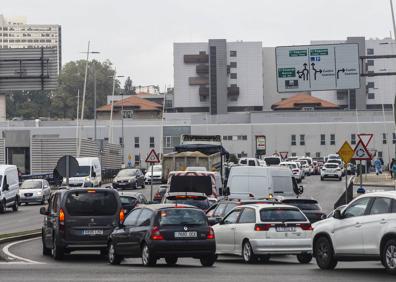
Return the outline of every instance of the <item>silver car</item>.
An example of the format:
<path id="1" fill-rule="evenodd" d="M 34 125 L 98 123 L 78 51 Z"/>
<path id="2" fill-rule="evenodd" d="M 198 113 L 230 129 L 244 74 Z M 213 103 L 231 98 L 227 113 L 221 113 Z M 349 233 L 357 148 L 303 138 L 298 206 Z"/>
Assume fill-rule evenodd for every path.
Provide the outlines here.
<path id="1" fill-rule="evenodd" d="M 309 263 L 312 259 L 312 247 L 311 238 L 313 229 L 309 221 L 306 217 L 298 208 L 288 205 L 281 205 L 256 204 L 250 205 L 238 206 L 228 213 L 220 223 L 213 226 L 216 238 L 216 253 L 219 255 L 240 255 L 246 263 L 251 263 L 255 262 L 259 259 L 265 262 L 269 260 L 271 255 L 278 254 L 297 255 L 297 258 L 300 263 Z"/>
<path id="2" fill-rule="evenodd" d="M 26 203 L 24 204 L 32 203 L 32 202 L 44 204 L 45 202 L 49 200 L 51 192 L 50 187 L 50 186 L 47 180 L 41 179 L 28 179 L 30 180 L 25 180 L 22 184 L 19 191 L 20 197 L 20 203 Z"/>

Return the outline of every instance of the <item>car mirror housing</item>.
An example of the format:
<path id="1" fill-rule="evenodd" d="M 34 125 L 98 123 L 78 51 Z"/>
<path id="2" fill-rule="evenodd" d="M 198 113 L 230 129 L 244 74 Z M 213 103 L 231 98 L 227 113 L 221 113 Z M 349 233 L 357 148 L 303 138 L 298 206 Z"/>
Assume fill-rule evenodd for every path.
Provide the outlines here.
<path id="1" fill-rule="evenodd" d="M 41 215 L 47 215 L 47 212 L 45 207 L 41 207 L 39 211 Z"/>
<path id="2" fill-rule="evenodd" d="M 336 219 L 342 219 L 341 211 L 339 210 L 335 210 L 334 213 L 333 217 Z"/>

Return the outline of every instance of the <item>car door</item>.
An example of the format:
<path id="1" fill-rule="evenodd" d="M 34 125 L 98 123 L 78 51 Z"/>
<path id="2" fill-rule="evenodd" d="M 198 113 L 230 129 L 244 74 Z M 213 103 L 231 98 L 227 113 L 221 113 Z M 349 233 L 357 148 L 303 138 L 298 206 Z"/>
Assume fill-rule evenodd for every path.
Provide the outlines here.
<path id="1" fill-rule="evenodd" d="M 51 211 L 53 207 L 53 204 L 56 193 L 49 199 L 49 204 L 46 211 L 47 211 L 47 215 L 44 215 L 43 226 L 43 234 L 46 247 L 47 246 L 51 246 L 52 242 L 53 226 L 52 222 L 51 221 Z"/>
<path id="2" fill-rule="evenodd" d="M 57 194 L 54 194 L 50 202 L 48 209 L 48 214 L 46 217 L 47 223 L 46 221 L 47 227 L 46 234 L 47 242 L 47 246 L 52 246 L 52 244 L 54 240 L 54 235 L 56 236 L 59 230 L 58 231 L 59 224 L 57 218 L 58 220 L 58 212 L 60 201 L 61 194 L 59 193 L 55 193 Z"/>
<path id="3" fill-rule="evenodd" d="M 242 252 L 242 241 L 246 238 L 250 239 L 254 239 L 254 227 L 256 223 L 256 213 L 255 209 L 248 207 L 242 209 L 242 211 L 238 221 L 235 225 L 235 233 L 234 250 L 233 250 L 235 254 L 241 254 Z"/>
<path id="4" fill-rule="evenodd" d="M 134 210 L 130 212 L 124 221 L 123 226 L 123 228 L 119 229 L 114 235 L 116 236 L 114 236 L 116 243 L 116 252 L 121 255 L 133 255 L 133 242 L 130 241 L 130 232 L 134 232 L 133 231 L 136 226 L 138 218 L 142 210 L 143 209 L 134 209 Z"/>
<path id="5" fill-rule="evenodd" d="M 383 233 L 382 230 L 387 227 L 389 221 L 392 210 L 392 199 L 383 197 L 374 198 L 368 215 L 364 217 L 364 220 L 362 220 L 362 231 L 363 235 L 364 243 L 365 254 L 370 255 L 379 255 L 380 244 Z"/>
<path id="6" fill-rule="evenodd" d="M 43 195 L 45 195 L 45 199 L 49 199 L 50 195 L 50 186 L 47 180 L 44 180 L 43 183 Z"/>
<path id="7" fill-rule="evenodd" d="M 364 244 L 363 237 L 362 222 L 365 218 L 366 214 L 371 198 L 369 197 L 365 197 L 357 200 L 353 202 L 343 211 L 342 215 L 342 219 L 338 220 L 334 223 L 334 247 L 336 254 L 345 254 L 343 255 L 352 254 L 360 255 L 364 254 Z"/>
<path id="8" fill-rule="evenodd" d="M 221 222 L 213 227 L 215 232 L 216 238 L 216 247 L 217 253 L 221 253 L 232 254 L 234 249 L 235 239 L 235 228 L 241 209 L 235 209 L 228 214 Z"/>
<path id="9" fill-rule="evenodd" d="M 132 247 L 132 251 L 134 255 L 139 256 L 141 252 L 140 247 L 141 243 L 144 239 L 147 233 L 151 228 L 151 219 L 153 215 L 153 211 L 149 209 L 143 209 L 138 218 L 137 223 L 135 228 L 131 229 L 129 235 L 129 239 L 131 242 Z"/>

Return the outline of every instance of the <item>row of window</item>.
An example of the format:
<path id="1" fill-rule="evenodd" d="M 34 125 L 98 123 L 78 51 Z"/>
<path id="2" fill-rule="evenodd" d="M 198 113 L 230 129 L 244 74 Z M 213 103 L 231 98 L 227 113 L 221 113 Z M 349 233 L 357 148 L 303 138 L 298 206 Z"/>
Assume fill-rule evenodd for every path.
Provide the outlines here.
<path id="1" fill-rule="evenodd" d="M 357 138 L 356 134 L 351 134 L 350 144 L 355 145 L 356 143 Z M 387 135 L 388 134 L 384 133 L 382 135 L 382 142 L 383 144 L 387 144 Z M 396 133 L 392 133 L 392 144 L 396 144 Z"/>
<path id="2" fill-rule="evenodd" d="M 309 157 L 314 156 L 315 158 L 319 158 L 324 157 L 321 154 L 321 152 L 316 152 L 312 156 L 310 152 L 305 152 L 304 155 L 305 156 Z M 383 158 L 383 152 L 381 151 L 377 151 L 376 157 L 377 156 L 379 158 Z M 297 153 L 293 152 L 291 152 L 291 156 L 294 157 L 298 155 Z M 239 156 L 238 154 L 238 158 L 240 158 Z"/>
<path id="3" fill-rule="evenodd" d="M 326 145 L 326 135 L 324 134 L 320 134 L 320 145 Z M 291 145 L 296 147 L 297 143 L 297 136 L 295 135 L 291 135 Z M 305 144 L 305 137 L 304 133 L 299 135 L 300 139 L 299 145 L 304 146 Z M 350 143 L 355 146 L 357 138 L 356 134 L 351 134 Z M 336 141 L 335 140 L 335 134 L 330 134 L 330 140 L 329 144 L 331 145 L 335 145 Z M 383 144 L 387 144 L 387 134 L 383 132 L 382 137 L 382 142 Z M 392 133 L 392 143 L 396 145 L 396 133 Z"/>
<path id="4" fill-rule="evenodd" d="M 140 148 L 140 137 L 134 137 L 134 148 Z M 155 138 L 153 137 L 149 137 L 149 146 L 150 148 L 154 148 L 155 146 Z M 122 145 L 123 145 L 123 139 L 121 136 L 119 139 L 119 144 Z"/>
<path id="5" fill-rule="evenodd" d="M 247 135 L 229 135 L 227 136 L 223 136 L 223 140 L 228 141 L 246 141 L 247 139 Z"/>
<path id="6" fill-rule="evenodd" d="M 30 39 L 29 40 L 21 39 L 22 40 L 17 39 L 13 40 L 15 39 L 3 39 L 3 42 L 8 43 L 6 42 L 13 43 L 24 43 L 28 42 L 29 43 L 34 43 L 32 42 L 37 43 L 43 43 L 48 42 L 46 43 L 50 43 L 53 41 L 50 39 L 39 39 L 41 40 L 35 39 L 34 40 Z"/>

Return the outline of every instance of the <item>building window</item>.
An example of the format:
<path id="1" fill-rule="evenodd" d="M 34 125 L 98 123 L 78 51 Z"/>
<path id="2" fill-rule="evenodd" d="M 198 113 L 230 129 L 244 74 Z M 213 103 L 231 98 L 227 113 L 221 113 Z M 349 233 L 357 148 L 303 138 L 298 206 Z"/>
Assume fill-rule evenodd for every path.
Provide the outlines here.
<path id="1" fill-rule="evenodd" d="M 301 134 L 300 137 L 300 145 L 303 146 L 305 145 L 305 135 Z"/>
<path id="2" fill-rule="evenodd" d="M 367 48 L 367 55 L 374 55 L 374 49 L 372 48 Z"/>
<path id="3" fill-rule="evenodd" d="M 292 157 L 294 157 L 298 155 L 296 153 L 292 153 Z"/>
<path id="4" fill-rule="evenodd" d="M 233 136 L 223 136 L 223 140 L 230 141 L 232 141 L 233 140 Z"/>
<path id="5" fill-rule="evenodd" d="M 140 155 L 135 155 L 135 166 L 140 166 Z"/>
<path id="6" fill-rule="evenodd" d="M 321 134 L 320 137 L 320 144 L 322 145 L 326 145 L 325 134 Z"/>
<path id="7" fill-rule="evenodd" d="M 239 135 L 237 138 L 238 141 L 242 141 L 240 140 L 246 141 L 247 140 L 247 136 L 245 135 Z"/>
<path id="8" fill-rule="evenodd" d="M 316 152 L 315 155 L 316 158 L 320 158 L 321 157 L 321 153 L 320 152 Z"/>
<path id="9" fill-rule="evenodd" d="M 367 88 L 375 88 L 375 83 L 373 82 L 368 82 L 367 84 Z"/>
<path id="10" fill-rule="evenodd" d="M 383 158 L 383 154 L 382 151 L 378 151 L 377 154 L 378 158 Z"/>
<path id="11" fill-rule="evenodd" d="M 393 139 L 392 142 L 394 144 L 396 144 L 396 133 L 392 133 L 393 138 L 391 139 Z"/>
<path id="12" fill-rule="evenodd" d="M 230 53 L 230 57 L 237 57 L 237 51 L 231 50 Z"/>
<path id="13" fill-rule="evenodd" d="M 375 99 L 375 94 L 373 93 L 368 93 L 368 99 Z"/>
<path id="14" fill-rule="evenodd" d="M 139 137 L 135 137 L 134 140 L 134 146 L 135 148 L 139 148 L 140 146 L 139 141 Z"/>
<path id="15" fill-rule="evenodd" d="M 165 140 L 164 144 L 165 142 L 165 147 L 167 148 L 171 148 L 172 146 L 172 137 L 170 136 L 165 136 Z"/>
<path id="16" fill-rule="evenodd" d="M 104 141 L 108 141 L 107 142 L 110 140 L 108 139 L 110 138 L 106 137 L 105 136 Z"/>
<path id="17" fill-rule="evenodd" d="M 330 134 L 330 145 L 335 145 L 335 134 Z"/>
<path id="18" fill-rule="evenodd" d="M 296 135 L 291 135 L 291 145 L 294 146 L 296 145 Z"/>
<path id="19" fill-rule="evenodd" d="M 155 146 L 155 138 L 154 137 L 150 137 L 150 146 L 149 144 L 150 148 L 154 148 Z"/>
<path id="20" fill-rule="evenodd" d="M 237 73 L 231 73 L 230 76 L 231 79 L 237 79 Z"/>
<path id="21" fill-rule="evenodd" d="M 123 113 L 123 118 L 125 119 L 129 119 L 133 118 L 133 111 L 131 110 L 124 110 Z"/>
<path id="22" fill-rule="evenodd" d="M 237 62 L 230 62 L 230 68 L 237 68 Z"/>
<path id="23" fill-rule="evenodd" d="M 354 145 L 356 144 L 356 134 L 351 134 L 351 144 Z"/>
<path id="24" fill-rule="evenodd" d="M 384 133 L 382 134 L 382 138 L 383 140 L 382 139 L 383 144 L 387 144 L 387 138 L 386 133 Z"/>
<path id="25" fill-rule="evenodd" d="M 306 152 L 305 155 L 306 157 L 310 157 L 311 153 L 310 155 L 310 152 Z"/>
<path id="26" fill-rule="evenodd" d="M 374 60 L 367 60 L 367 65 L 370 66 L 374 66 Z"/>

